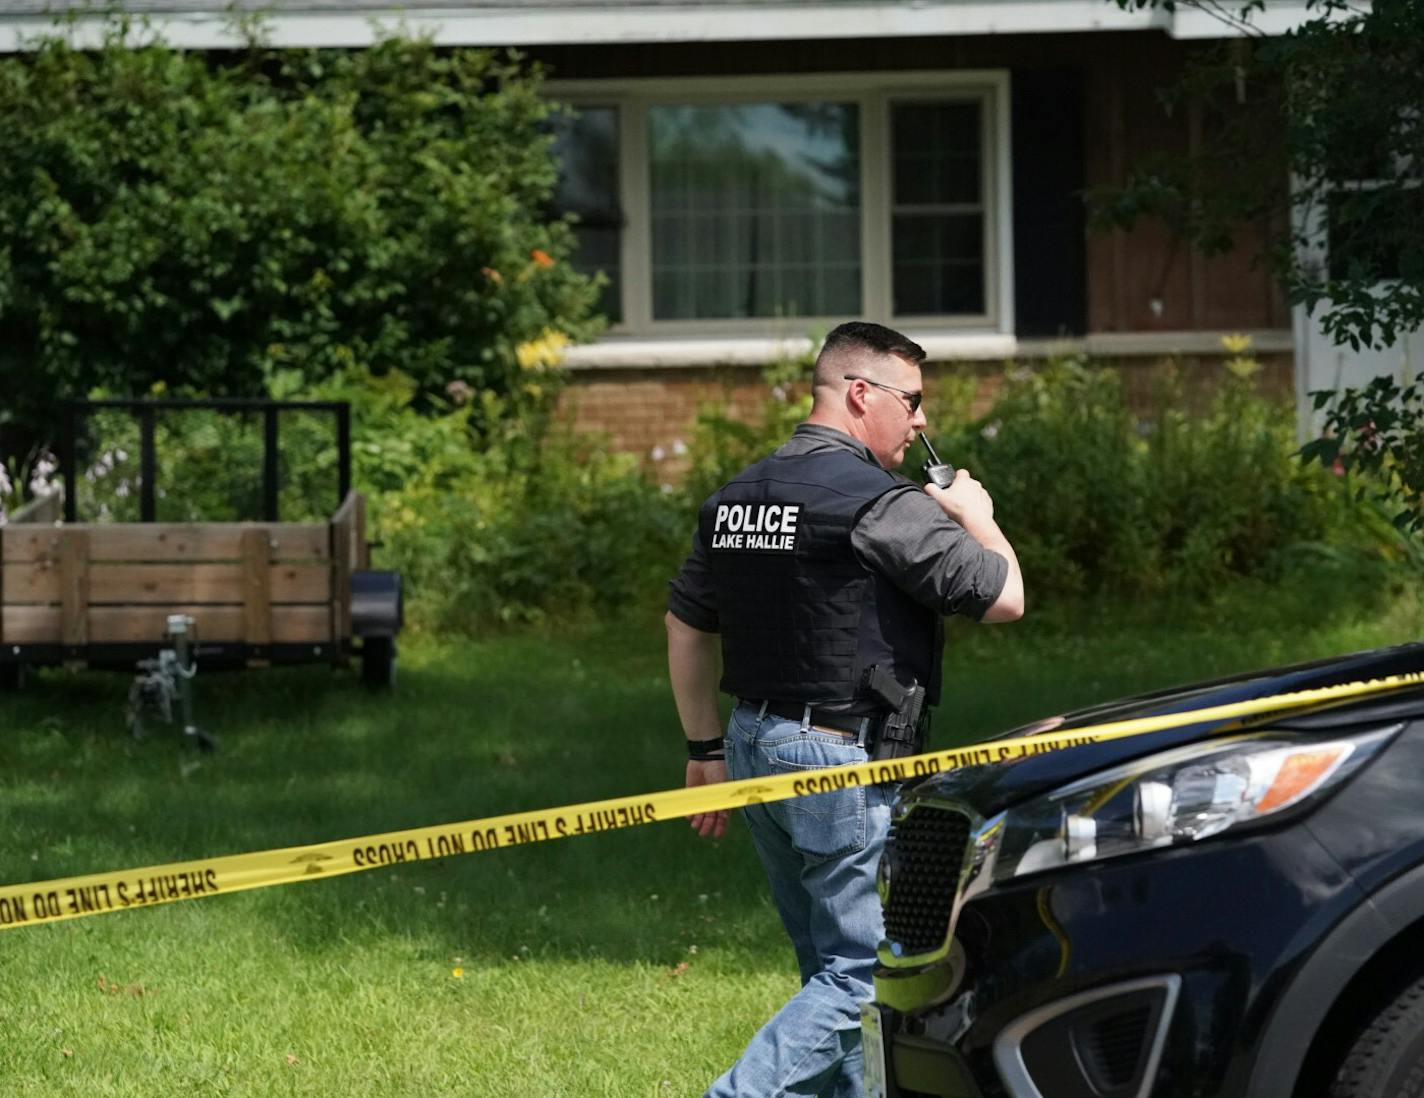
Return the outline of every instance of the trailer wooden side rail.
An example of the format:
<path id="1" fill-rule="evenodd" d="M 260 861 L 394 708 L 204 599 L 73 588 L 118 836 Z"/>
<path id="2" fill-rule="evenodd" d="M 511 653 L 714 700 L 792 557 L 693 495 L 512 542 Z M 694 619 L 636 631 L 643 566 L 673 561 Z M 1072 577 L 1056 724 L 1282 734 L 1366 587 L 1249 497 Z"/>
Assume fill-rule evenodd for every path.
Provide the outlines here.
<path id="1" fill-rule="evenodd" d="M 335 597 L 331 546 L 337 524 L 243 524 L 12 526 L 0 530 L 0 560 L 4 597 L 0 613 L 0 644 L 63 646 L 69 658 L 83 657 L 72 649 L 91 645 L 156 643 L 163 640 L 167 615 L 180 612 L 194 618 L 200 645 L 245 645 L 250 662 L 260 662 L 271 644 L 327 644 L 347 635 L 348 599 Z M 340 536 L 343 546 L 362 537 L 346 522 Z M 348 559 L 341 579 L 349 578 Z"/>
<path id="2" fill-rule="evenodd" d="M 391 686 L 394 680 L 395 638 L 402 624 L 400 578 L 396 572 L 371 571 L 364 496 L 350 488 L 349 414 L 346 405 L 227 401 L 104 401 L 95 407 L 131 409 L 150 423 L 157 407 L 262 413 L 265 419 L 264 522 L 74 523 L 74 444 L 65 443 L 65 492 L 29 506 L 0 528 L 0 686 L 18 686 L 27 665 L 66 665 L 130 669 L 166 646 L 169 615 L 192 617 L 195 652 L 199 665 L 236 667 L 319 661 L 345 665 L 353 654 L 361 655 L 363 679 L 374 686 Z M 327 522 L 278 522 L 277 414 L 290 407 L 334 413 L 338 430 L 338 507 Z M 151 436 L 145 440 L 143 464 L 151 484 L 157 463 Z M 75 422 L 89 406 L 76 404 L 69 418 Z M 143 491 L 151 514 L 152 491 Z M 61 497 L 67 521 L 59 522 Z"/>

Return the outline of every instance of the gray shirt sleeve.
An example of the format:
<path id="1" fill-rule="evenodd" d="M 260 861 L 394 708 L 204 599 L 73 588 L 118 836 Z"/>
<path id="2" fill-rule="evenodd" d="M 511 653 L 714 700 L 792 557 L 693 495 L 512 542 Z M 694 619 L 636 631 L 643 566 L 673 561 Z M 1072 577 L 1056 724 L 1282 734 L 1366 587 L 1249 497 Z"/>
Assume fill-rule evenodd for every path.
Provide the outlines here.
<path id="1" fill-rule="evenodd" d="M 936 502 L 918 486 L 908 483 L 881 496 L 867 509 L 852 532 L 852 546 L 865 564 L 883 574 L 916 601 L 944 615 L 957 614 L 979 620 L 1001 594 L 1008 577 L 1008 564 L 1002 555 L 986 549 L 964 529 L 945 515 Z"/>
<path id="2" fill-rule="evenodd" d="M 721 632 L 714 580 L 706 550 L 699 531 L 694 533 L 692 550 L 679 573 L 669 584 L 668 609 L 686 624 L 704 632 L 714 633 Z"/>

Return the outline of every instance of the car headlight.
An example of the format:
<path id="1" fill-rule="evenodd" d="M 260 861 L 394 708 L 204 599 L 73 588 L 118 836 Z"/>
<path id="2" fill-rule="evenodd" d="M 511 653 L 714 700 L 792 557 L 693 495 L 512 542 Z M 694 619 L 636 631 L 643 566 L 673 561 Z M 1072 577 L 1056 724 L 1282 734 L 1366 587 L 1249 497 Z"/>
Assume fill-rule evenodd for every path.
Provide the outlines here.
<path id="1" fill-rule="evenodd" d="M 1361 736 L 1311 742 L 1279 736 L 1199 743 L 1142 759 L 1078 781 L 1009 810 L 991 840 L 997 848 L 993 864 L 994 880 L 1008 880 L 1036 872 L 1202 840 L 1237 827 L 1252 824 L 1318 797 L 1353 773 L 1388 739 L 1393 729 Z"/>

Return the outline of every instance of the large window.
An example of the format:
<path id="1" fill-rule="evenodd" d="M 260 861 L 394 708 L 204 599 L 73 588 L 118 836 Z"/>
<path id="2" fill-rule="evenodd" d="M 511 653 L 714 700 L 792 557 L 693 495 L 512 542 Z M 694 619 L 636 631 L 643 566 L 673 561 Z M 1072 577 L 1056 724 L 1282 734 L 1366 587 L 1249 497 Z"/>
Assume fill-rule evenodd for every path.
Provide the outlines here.
<path id="1" fill-rule="evenodd" d="M 650 187 L 652 313 L 655 320 L 856 314 L 860 309 L 860 212 L 858 112 L 855 104 L 799 103 L 651 107 L 647 113 Z"/>
<path id="2" fill-rule="evenodd" d="M 1011 323 L 1006 264 L 1010 253 L 1002 192 L 1007 178 L 1007 79 L 1001 74 L 937 74 L 569 84 L 550 89 L 579 112 L 560 134 L 557 150 L 562 159 L 561 206 L 579 215 L 580 268 L 604 271 L 610 280 L 604 306 L 617 331 L 641 334 L 762 332 L 787 329 L 789 321 L 834 321 L 856 317 L 1006 331 Z"/>

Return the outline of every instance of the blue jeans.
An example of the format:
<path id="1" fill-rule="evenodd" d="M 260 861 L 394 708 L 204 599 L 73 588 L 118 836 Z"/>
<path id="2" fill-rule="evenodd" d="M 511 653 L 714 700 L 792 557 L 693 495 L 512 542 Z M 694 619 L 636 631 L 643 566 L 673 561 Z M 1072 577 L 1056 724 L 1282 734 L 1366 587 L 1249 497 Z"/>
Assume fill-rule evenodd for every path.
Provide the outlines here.
<path id="1" fill-rule="evenodd" d="M 801 990 L 754 1036 L 739 1060 L 707 1090 L 706 1098 L 781 1098 L 784 1094 L 848 1098 L 864 1094 L 859 1004 L 872 997 L 875 949 L 883 934 L 882 913 L 875 885 L 876 870 L 889 824 L 891 787 L 851 787 L 841 790 L 742 809 L 768 878 L 772 897 L 794 948 L 802 982 Z M 854 737 L 802 728 L 798 722 L 771 715 L 759 717 L 757 707 L 740 703 L 733 712 L 725 741 L 730 777 L 735 780 L 867 761 L 867 754 Z"/>

